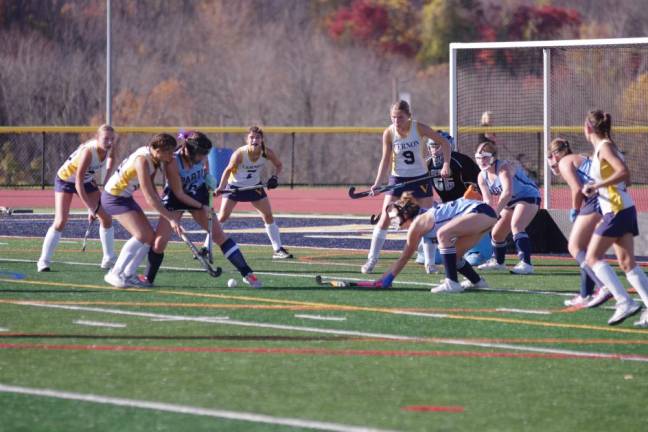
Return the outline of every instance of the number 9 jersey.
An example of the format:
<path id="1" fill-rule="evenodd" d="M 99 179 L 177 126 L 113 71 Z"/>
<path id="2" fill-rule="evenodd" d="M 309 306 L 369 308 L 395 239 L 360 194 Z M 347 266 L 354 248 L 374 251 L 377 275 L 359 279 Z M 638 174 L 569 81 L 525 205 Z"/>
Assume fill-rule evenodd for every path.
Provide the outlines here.
<path id="1" fill-rule="evenodd" d="M 392 138 L 392 165 L 391 176 L 400 177 L 415 177 L 425 175 L 428 171 L 426 162 L 424 156 L 424 145 L 420 138 L 416 121 L 412 121 L 411 124 L 409 134 L 405 137 L 400 136 L 397 131 L 395 125 L 390 125 L 390 130 Z"/>

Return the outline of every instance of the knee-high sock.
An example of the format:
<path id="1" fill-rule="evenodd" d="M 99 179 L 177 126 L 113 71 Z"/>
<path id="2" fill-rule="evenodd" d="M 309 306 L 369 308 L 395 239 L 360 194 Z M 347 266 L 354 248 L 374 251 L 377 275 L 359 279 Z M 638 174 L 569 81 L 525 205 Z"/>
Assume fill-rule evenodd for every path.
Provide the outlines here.
<path id="1" fill-rule="evenodd" d="M 103 256 L 106 259 L 111 259 L 115 257 L 114 246 L 114 227 L 112 226 L 109 228 L 100 227 L 99 234 L 102 246 Z"/>
<path id="2" fill-rule="evenodd" d="M 457 261 L 456 248 L 453 247 L 449 248 L 444 248 L 440 247 L 440 252 L 444 265 L 446 278 L 447 278 L 453 281 L 458 282 L 457 266 Z"/>
<path id="3" fill-rule="evenodd" d="M 599 279 L 611 292 L 617 302 L 631 301 L 631 297 L 627 293 L 622 284 L 611 267 L 607 262 L 601 260 L 596 262 L 592 267 L 592 270 Z"/>
<path id="4" fill-rule="evenodd" d="M 248 265 L 236 242 L 229 237 L 220 247 L 224 256 L 229 260 L 240 273 L 244 277 L 253 272 L 252 270 Z"/>
<path id="5" fill-rule="evenodd" d="M 531 264 L 531 244 L 529 236 L 526 232 L 518 232 L 513 237 L 518 254 L 519 258 L 527 264 Z"/>
<path id="6" fill-rule="evenodd" d="M 476 272 L 472 266 L 469 262 L 462 258 L 457 264 L 457 271 L 468 279 L 472 283 L 474 284 L 480 281 L 481 277 Z"/>
<path id="7" fill-rule="evenodd" d="M 121 250 L 118 258 L 116 262 L 111 271 L 117 275 L 124 273 L 126 267 L 132 260 L 135 256 L 138 251 L 144 244 L 138 241 L 135 237 L 131 237 L 124 245 Z"/>
<path id="8" fill-rule="evenodd" d="M 599 287 L 603 287 L 603 284 L 594 273 L 591 268 L 587 265 L 585 260 L 586 252 L 581 250 L 577 253 L 575 258 L 579 265 L 581 269 L 581 286 L 580 293 L 581 297 L 585 297 L 592 294 L 595 286 Z"/>
<path id="9" fill-rule="evenodd" d="M 642 269 L 637 265 L 633 269 L 626 273 L 626 277 L 631 286 L 635 289 L 641 298 L 645 306 L 648 307 L 648 278 Z"/>
<path id="10" fill-rule="evenodd" d="M 62 233 L 63 232 L 55 230 L 54 226 L 50 226 L 47 232 L 43 242 L 41 255 L 39 260 L 44 262 L 49 263 L 60 240 Z"/>
<path id="11" fill-rule="evenodd" d="M 493 240 L 491 241 L 495 254 L 496 261 L 500 264 L 504 264 L 507 244 L 506 241 L 501 242 L 497 242 Z"/>
<path id="12" fill-rule="evenodd" d="M 387 233 L 387 230 L 382 230 L 379 226 L 375 226 L 373 231 L 371 243 L 368 255 L 368 259 L 374 261 L 378 260 L 380 253 L 385 241 Z"/>
<path id="13" fill-rule="evenodd" d="M 282 243 L 281 241 L 279 229 L 275 222 L 271 224 L 265 224 L 265 228 L 268 236 L 271 242 L 274 251 L 276 251 L 282 247 Z"/>
<path id="14" fill-rule="evenodd" d="M 428 238 L 422 238 L 423 246 L 423 252 L 425 260 L 425 266 L 435 264 L 436 244 L 432 242 L 432 240 Z"/>
<path id="15" fill-rule="evenodd" d="M 148 253 L 148 262 L 145 274 L 146 277 L 149 282 L 153 283 L 158 271 L 161 266 L 164 257 L 164 253 L 157 253 L 151 248 Z"/>
<path id="16" fill-rule="evenodd" d="M 133 276 L 136 272 L 138 267 L 144 258 L 148 253 L 150 249 L 150 244 L 143 244 L 137 251 L 130 262 L 126 264 L 123 272 L 125 277 Z"/>

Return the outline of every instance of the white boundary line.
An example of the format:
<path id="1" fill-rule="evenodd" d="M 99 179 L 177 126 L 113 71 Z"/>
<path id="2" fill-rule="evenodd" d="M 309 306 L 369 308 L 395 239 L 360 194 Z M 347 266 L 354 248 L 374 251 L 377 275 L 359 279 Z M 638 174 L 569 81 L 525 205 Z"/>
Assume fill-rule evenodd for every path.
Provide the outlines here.
<path id="1" fill-rule="evenodd" d="M 96 321 L 80 320 L 76 320 L 72 322 L 75 324 L 95 327 L 118 328 L 126 328 L 127 326 L 126 324 L 116 323 L 104 322 Z"/>
<path id="2" fill-rule="evenodd" d="M 90 394 L 86 394 L 46 389 L 23 387 L 0 384 L 0 392 L 7 393 L 13 393 L 54 398 L 133 408 L 138 408 L 175 413 L 186 414 L 226 419 L 286 426 L 327 431 L 346 432 L 389 432 L 388 430 L 308 420 L 294 418 L 278 417 L 254 413 L 203 408 L 191 406 L 132 399 L 120 398 Z"/>
<path id="3" fill-rule="evenodd" d="M 320 328 L 263 323 L 233 320 L 210 317 L 196 317 L 173 315 L 165 315 L 141 312 L 135 312 L 101 308 L 62 305 L 46 304 L 24 301 L 10 302 L 15 304 L 69 310 L 73 310 L 155 318 L 162 317 L 167 318 L 172 317 L 182 319 L 186 321 L 192 321 L 248 327 L 327 334 L 385 339 L 401 341 L 426 342 L 433 341 L 440 344 L 455 345 L 538 353 L 545 354 L 565 355 L 582 358 L 590 358 L 641 362 L 648 363 L 648 357 L 619 354 L 591 352 L 525 346 L 509 344 L 472 341 L 459 339 L 439 339 L 427 337 L 365 332 L 349 330 Z M 434 316 L 434 314 L 427 314 L 431 318 L 443 318 L 443 316 Z M 396 310 L 393 314 L 400 314 Z M 408 311 L 405 315 L 412 315 Z"/>
<path id="4" fill-rule="evenodd" d="M 293 315 L 297 318 L 328 321 L 346 321 L 347 319 L 346 317 L 342 317 L 326 316 L 318 315 L 298 314 Z"/>

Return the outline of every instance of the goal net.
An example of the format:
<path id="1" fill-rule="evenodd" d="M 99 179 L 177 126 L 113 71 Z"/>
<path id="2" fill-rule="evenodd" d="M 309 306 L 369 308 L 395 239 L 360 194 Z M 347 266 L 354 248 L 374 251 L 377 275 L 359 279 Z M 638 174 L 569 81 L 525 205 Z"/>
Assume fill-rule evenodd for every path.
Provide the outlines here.
<path id="1" fill-rule="evenodd" d="M 631 172 L 632 182 L 631 192 L 640 213 L 648 213 L 648 37 L 611 40 L 548 41 L 509 43 L 454 43 L 450 45 L 450 128 L 456 137 L 460 152 L 472 155 L 485 134 L 493 136 L 497 144 L 500 158 L 520 161 L 543 189 L 544 207 L 562 209 L 570 207 L 569 193 L 563 181 L 550 175 L 546 161 L 548 143 L 558 136 L 567 138 L 575 152 L 591 154 L 592 150 L 583 133 L 583 124 L 587 111 L 600 108 L 612 115 L 612 137 L 623 151 Z M 481 123 L 483 112 L 490 112 L 490 124 L 484 127 Z"/>

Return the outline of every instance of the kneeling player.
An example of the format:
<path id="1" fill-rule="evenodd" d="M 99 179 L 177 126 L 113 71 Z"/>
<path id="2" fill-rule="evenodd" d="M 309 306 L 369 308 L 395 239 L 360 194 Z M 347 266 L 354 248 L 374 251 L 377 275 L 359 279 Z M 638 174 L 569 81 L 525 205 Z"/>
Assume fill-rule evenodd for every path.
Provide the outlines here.
<path id="1" fill-rule="evenodd" d="M 488 286 L 485 280 L 479 276 L 471 265 L 463 259 L 457 262 L 457 256 L 462 257 L 464 253 L 478 242 L 484 233 L 491 229 L 497 220 L 494 210 L 488 205 L 480 201 L 462 198 L 435 206 L 427 210 L 421 209 L 411 196 L 406 195 L 388 208 L 389 216 L 400 228 L 408 228 L 405 248 L 398 259 L 376 284 L 379 286 L 388 287 L 405 266 L 423 237 L 437 239 L 445 269 L 446 279 L 441 285 L 431 290 L 432 293 L 449 293 L 460 292 L 467 288 L 483 288 Z M 458 280 L 458 272 L 468 279 L 460 284 Z"/>

